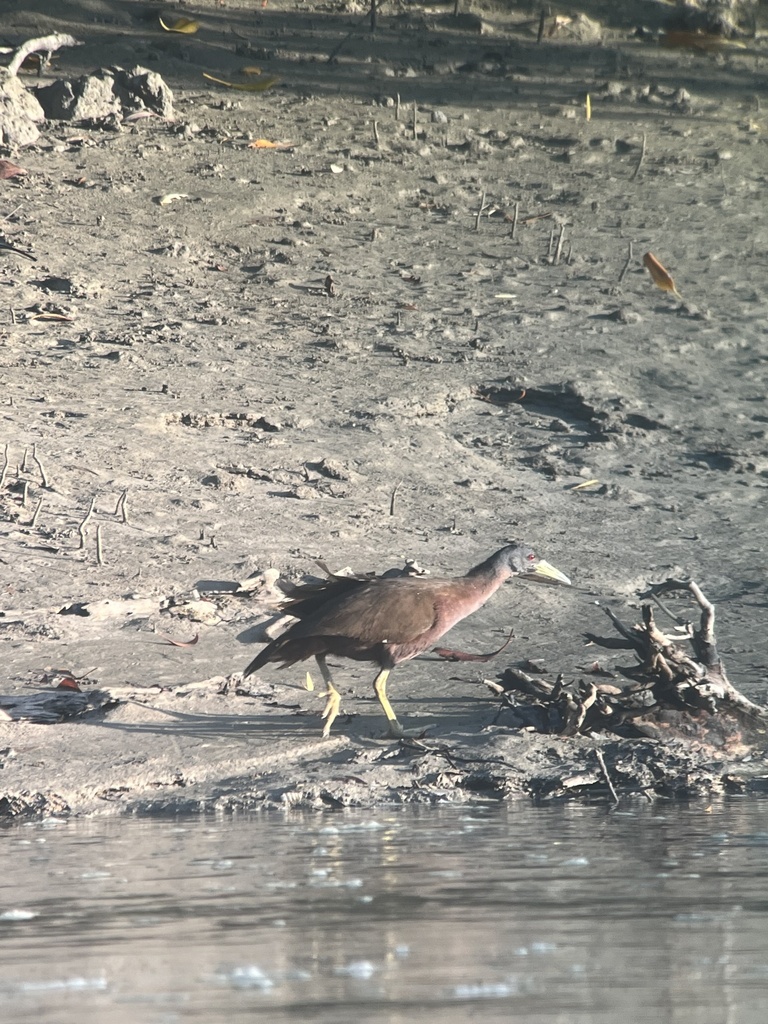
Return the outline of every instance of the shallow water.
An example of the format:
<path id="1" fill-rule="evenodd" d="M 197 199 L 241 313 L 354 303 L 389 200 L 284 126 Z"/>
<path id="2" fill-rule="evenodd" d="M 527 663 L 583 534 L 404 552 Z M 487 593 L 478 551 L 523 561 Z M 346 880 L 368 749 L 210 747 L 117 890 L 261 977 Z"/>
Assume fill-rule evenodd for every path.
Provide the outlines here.
<path id="1" fill-rule="evenodd" d="M 484 1021 L 645 1022 L 764 1024 L 768 1005 L 768 804 L 744 800 L 708 808 L 672 806 L 613 812 L 577 807 L 403 810 L 205 819 L 45 821 L 0 830 L 3 869 L 0 893 L 0 1013 L 3 1021 L 44 1024 L 200 1021 L 233 1024 L 254 1019 L 326 1022 Z"/>

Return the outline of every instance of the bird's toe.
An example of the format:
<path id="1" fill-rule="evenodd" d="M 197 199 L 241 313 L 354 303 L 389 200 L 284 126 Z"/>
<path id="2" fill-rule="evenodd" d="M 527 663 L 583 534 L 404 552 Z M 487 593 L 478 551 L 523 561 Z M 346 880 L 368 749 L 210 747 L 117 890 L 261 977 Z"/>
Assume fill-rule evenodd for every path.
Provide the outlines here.
<path id="1" fill-rule="evenodd" d="M 410 729 L 405 729 L 397 719 L 390 719 L 387 732 L 383 738 L 398 740 L 412 738 L 420 738 L 424 736 L 428 730 L 434 727 L 434 723 L 429 723 L 418 728 Z"/>

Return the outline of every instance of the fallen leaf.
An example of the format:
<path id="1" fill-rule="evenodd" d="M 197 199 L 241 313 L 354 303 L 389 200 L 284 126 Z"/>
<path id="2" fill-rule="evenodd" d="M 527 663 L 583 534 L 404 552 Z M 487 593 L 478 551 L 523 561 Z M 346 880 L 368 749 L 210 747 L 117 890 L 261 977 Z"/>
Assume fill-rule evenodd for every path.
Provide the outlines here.
<path id="1" fill-rule="evenodd" d="M 175 647 L 185 648 L 193 646 L 197 644 L 199 639 L 199 634 L 196 634 L 190 641 L 180 641 L 163 634 L 157 634 L 160 638 L 168 644 Z"/>
<path id="2" fill-rule="evenodd" d="M 579 491 L 596 485 L 601 482 L 597 479 L 590 479 L 585 481 L 578 484 L 574 485 L 569 489 L 572 491 Z"/>
<path id="3" fill-rule="evenodd" d="M 161 17 L 158 18 L 160 25 L 165 31 L 184 34 L 193 34 L 197 32 L 200 26 L 198 21 L 183 17 L 178 18 L 170 24 L 166 24 Z"/>
<path id="4" fill-rule="evenodd" d="M 76 680 L 71 677 L 66 676 L 57 683 L 57 689 L 64 689 L 73 690 L 79 692 L 83 692 Z"/>
<path id="5" fill-rule="evenodd" d="M 10 179 L 14 177 L 26 175 L 29 172 L 9 160 L 4 159 L 0 159 L 0 180 Z"/>
<path id="6" fill-rule="evenodd" d="M 643 256 L 643 263 L 649 272 L 655 284 L 662 290 L 670 293 L 679 298 L 682 298 L 678 292 L 672 277 L 664 267 L 652 253 L 648 252 Z"/>
<path id="7" fill-rule="evenodd" d="M 153 111 L 143 108 L 132 113 L 123 118 L 122 124 L 130 124 L 142 119 L 156 117 L 161 116 Z"/>
<path id="8" fill-rule="evenodd" d="M 270 88 L 279 81 L 278 77 L 267 77 L 257 82 L 249 83 L 233 83 L 205 73 L 202 74 L 204 78 L 216 84 L 239 91 L 254 92 L 260 92 L 265 91 Z"/>
<path id="9" fill-rule="evenodd" d="M 157 201 L 159 205 L 164 206 L 168 205 L 175 201 L 183 199 L 189 198 L 189 195 L 185 193 L 167 193 L 160 197 L 159 197 Z"/>
<path id="10" fill-rule="evenodd" d="M 265 150 L 286 151 L 290 151 L 294 149 L 294 144 L 289 142 L 275 142 L 265 139 L 258 139 L 248 144 L 248 148 Z"/>

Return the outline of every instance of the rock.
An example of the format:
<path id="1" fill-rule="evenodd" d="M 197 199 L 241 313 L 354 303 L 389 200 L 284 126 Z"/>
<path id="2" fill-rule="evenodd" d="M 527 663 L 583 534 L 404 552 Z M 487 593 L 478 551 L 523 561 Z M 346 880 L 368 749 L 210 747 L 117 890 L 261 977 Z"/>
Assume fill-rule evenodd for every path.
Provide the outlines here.
<path id="1" fill-rule="evenodd" d="M 37 124 L 45 119 L 44 110 L 38 101 L 15 76 L 0 78 L 0 144 L 7 146 L 24 146 L 35 142 L 40 134 Z"/>
<path id="2" fill-rule="evenodd" d="M 602 38 L 603 30 L 601 23 L 588 17 L 584 13 L 579 13 L 573 19 L 568 27 L 569 34 L 582 43 L 596 43 L 600 42 Z"/>
<path id="3" fill-rule="evenodd" d="M 673 108 L 682 113 L 688 113 L 692 108 L 692 98 L 690 93 L 684 88 L 679 88 L 674 94 L 672 98 L 672 104 Z"/>
<path id="4" fill-rule="evenodd" d="M 121 112 L 121 102 L 114 92 L 114 79 L 109 72 L 101 69 L 93 74 L 72 80 L 61 79 L 36 90 L 36 96 L 44 110 L 47 118 L 54 120 L 77 120 L 94 119 Z"/>
<path id="5" fill-rule="evenodd" d="M 160 75 L 138 65 L 128 72 L 118 67 L 113 68 L 116 84 L 119 89 L 124 108 L 140 109 L 144 107 L 165 118 L 174 117 L 173 104 L 173 94 Z"/>
<path id="6" fill-rule="evenodd" d="M 173 117 L 173 99 L 171 91 L 159 75 L 140 66 L 127 71 L 121 67 L 102 68 L 89 75 L 70 80 L 62 79 L 35 90 L 35 95 L 47 118 L 55 120 L 80 120 L 97 119 L 141 109 L 149 109 L 163 117 L 169 118 Z"/>

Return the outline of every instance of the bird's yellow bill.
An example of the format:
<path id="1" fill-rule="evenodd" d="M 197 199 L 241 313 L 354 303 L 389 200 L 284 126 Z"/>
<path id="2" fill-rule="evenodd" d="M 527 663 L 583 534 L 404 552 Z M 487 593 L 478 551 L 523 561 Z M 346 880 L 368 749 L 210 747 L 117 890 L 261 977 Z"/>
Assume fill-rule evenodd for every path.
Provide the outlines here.
<path id="1" fill-rule="evenodd" d="M 530 574 L 526 574 L 531 580 L 542 582 L 551 582 L 571 586 L 571 581 L 566 575 L 544 560 L 539 560 L 532 570 Z"/>

